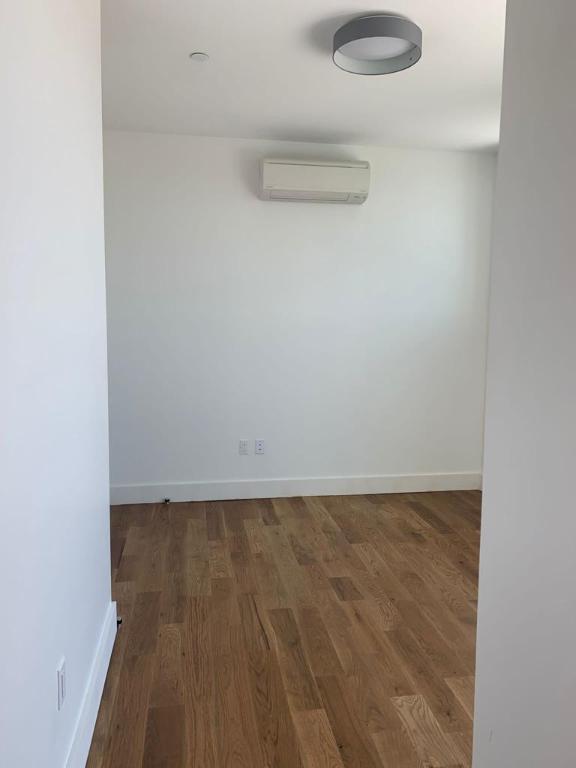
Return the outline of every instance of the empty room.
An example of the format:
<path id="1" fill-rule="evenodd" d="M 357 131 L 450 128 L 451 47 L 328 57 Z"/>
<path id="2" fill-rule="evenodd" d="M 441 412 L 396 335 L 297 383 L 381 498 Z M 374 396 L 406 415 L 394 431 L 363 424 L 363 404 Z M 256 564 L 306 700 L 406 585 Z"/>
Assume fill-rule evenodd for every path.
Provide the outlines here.
<path id="1" fill-rule="evenodd" d="M 237 3 L 224 0 L 25 0 L 3 3 L 0 36 L 3 64 L 1 253 L 2 419 L 1 653 L 0 768 L 574 768 L 571 719 L 576 692 L 573 543 L 570 472 L 574 462 L 576 274 L 572 243 L 574 100 L 576 8 L 567 0 L 405 1 L 356 7 L 337 0 Z"/>

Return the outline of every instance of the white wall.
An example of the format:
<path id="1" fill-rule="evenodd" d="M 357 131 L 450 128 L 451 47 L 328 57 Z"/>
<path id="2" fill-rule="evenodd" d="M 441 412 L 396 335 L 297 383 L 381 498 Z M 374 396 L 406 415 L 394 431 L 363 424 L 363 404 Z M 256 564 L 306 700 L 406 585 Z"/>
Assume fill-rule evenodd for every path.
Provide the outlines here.
<path id="1" fill-rule="evenodd" d="M 571 0 L 509 0 L 501 145 L 497 190 L 490 321 L 484 500 L 481 552 L 475 751 L 475 768 L 572 768 L 575 764 L 574 719 L 576 696 L 576 522 L 573 475 L 576 464 L 576 261 L 574 239 L 576 156 L 573 143 L 576 135 L 576 50 L 573 39 L 576 22 L 576 4 Z"/>
<path id="2" fill-rule="evenodd" d="M 3 113 L 0 122 L 0 528 L 0 765 L 4 768 L 62 768 L 72 746 L 69 766 L 83 766 L 115 626 L 110 600 L 105 299 L 103 236 L 99 7 L 97 0 L 22 0 L 0 4 L 0 93 Z M 63 711 L 57 712 L 56 668 L 63 655 L 67 663 L 68 691 Z"/>
<path id="3" fill-rule="evenodd" d="M 477 486 L 481 467 L 489 239 L 494 157 L 487 154 L 410 151 L 112 132 L 105 134 L 105 180 L 113 501 L 237 496 Z M 372 163 L 373 189 L 365 206 L 264 203 L 256 197 L 259 158 L 268 155 L 366 159 Z M 238 439 L 266 439 L 266 456 L 238 456 Z"/>

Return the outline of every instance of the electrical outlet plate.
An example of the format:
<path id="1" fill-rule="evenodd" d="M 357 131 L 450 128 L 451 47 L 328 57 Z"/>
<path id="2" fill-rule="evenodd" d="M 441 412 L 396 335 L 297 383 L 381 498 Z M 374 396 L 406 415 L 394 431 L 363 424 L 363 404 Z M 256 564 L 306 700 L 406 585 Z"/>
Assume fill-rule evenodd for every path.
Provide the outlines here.
<path id="1" fill-rule="evenodd" d="M 255 441 L 255 454 L 258 455 L 263 455 L 265 452 L 265 442 L 263 439 L 259 439 Z"/>
<path id="2" fill-rule="evenodd" d="M 62 659 L 57 669 L 57 674 L 58 710 L 62 709 L 66 695 L 66 664 L 65 659 Z"/>
<path id="3" fill-rule="evenodd" d="M 247 440 L 240 440 L 239 443 L 239 454 L 242 455 L 248 455 L 249 453 L 249 441 Z"/>

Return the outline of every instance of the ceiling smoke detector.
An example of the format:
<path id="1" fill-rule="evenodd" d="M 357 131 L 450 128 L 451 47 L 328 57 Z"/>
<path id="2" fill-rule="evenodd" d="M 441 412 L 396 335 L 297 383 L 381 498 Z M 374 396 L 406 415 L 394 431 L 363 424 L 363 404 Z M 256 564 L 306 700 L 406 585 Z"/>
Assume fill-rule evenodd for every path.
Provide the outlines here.
<path id="1" fill-rule="evenodd" d="M 337 30 L 334 36 L 333 61 L 339 68 L 355 74 L 374 75 L 388 74 L 406 69 L 417 63 L 422 53 L 422 31 L 415 23 L 403 17 L 389 14 L 375 14 L 355 18 Z"/>

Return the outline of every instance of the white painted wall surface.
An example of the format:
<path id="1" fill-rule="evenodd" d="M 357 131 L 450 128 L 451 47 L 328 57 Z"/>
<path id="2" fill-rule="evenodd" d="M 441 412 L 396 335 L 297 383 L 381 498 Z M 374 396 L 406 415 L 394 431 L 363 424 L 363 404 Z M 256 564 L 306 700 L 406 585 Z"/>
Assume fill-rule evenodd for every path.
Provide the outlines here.
<path id="1" fill-rule="evenodd" d="M 476 486 L 481 469 L 491 198 L 495 158 L 489 154 L 388 150 L 380 148 L 296 144 L 115 132 L 105 132 L 105 188 L 108 286 L 112 496 L 115 501 L 269 495 L 399 489 L 403 487 Z M 262 156 L 365 159 L 372 164 L 372 190 L 365 206 L 270 203 L 257 199 L 258 162 Z M 238 456 L 239 439 L 266 439 L 265 456 Z"/>
<path id="2" fill-rule="evenodd" d="M 576 133 L 576 50 L 573 39 L 576 22 L 576 4 L 571 0 L 509 0 L 501 147 L 497 188 L 489 347 L 484 500 L 481 552 L 475 747 L 475 768 L 573 768 L 575 764 L 574 718 L 576 697 L 576 523 L 573 474 L 576 463 L 576 261 L 574 237 L 576 158 L 574 146 Z"/>
<path id="3" fill-rule="evenodd" d="M 2 110 L 0 125 L 0 483 L 0 765 L 4 768 L 63 768 L 70 752 L 69 767 L 83 766 L 115 626 L 113 607 L 110 603 L 106 351 L 99 14 L 97 0 L 20 0 L 0 3 L 0 87 Z M 63 709 L 58 713 L 56 671 L 63 655 L 67 665 L 67 694 Z"/>

